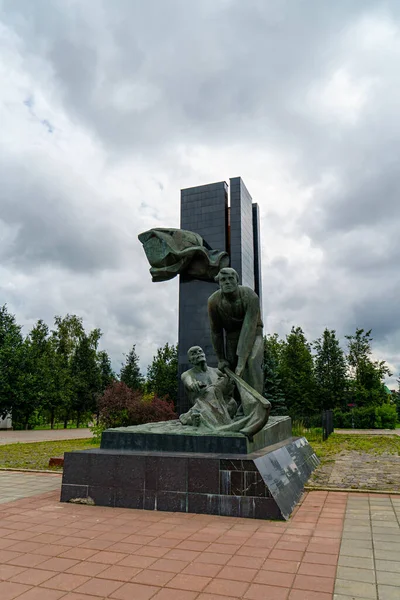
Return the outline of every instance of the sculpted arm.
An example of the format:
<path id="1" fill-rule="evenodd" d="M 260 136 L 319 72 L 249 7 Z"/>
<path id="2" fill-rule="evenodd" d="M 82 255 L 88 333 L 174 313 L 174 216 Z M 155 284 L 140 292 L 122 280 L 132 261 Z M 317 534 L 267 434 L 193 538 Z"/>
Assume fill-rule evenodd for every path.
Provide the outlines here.
<path id="1" fill-rule="evenodd" d="M 246 312 L 242 326 L 237 348 L 238 364 L 238 370 L 243 370 L 252 349 L 256 337 L 256 333 L 259 320 L 260 311 L 259 300 L 258 296 L 250 289 L 248 289 L 248 295 L 246 305 Z"/>
<path id="2" fill-rule="evenodd" d="M 223 333 L 223 328 L 219 318 L 215 299 L 211 297 L 208 302 L 208 311 L 210 324 L 211 334 L 212 343 L 216 354 L 219 361 L 225 360 L 224 340 Z"/>

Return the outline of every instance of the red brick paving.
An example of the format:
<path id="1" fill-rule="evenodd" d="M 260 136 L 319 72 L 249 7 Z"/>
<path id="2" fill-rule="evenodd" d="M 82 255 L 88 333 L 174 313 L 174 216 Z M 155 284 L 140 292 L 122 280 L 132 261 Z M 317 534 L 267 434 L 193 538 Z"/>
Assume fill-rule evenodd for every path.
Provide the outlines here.
<path id="1" fill-rule="evenodd" d="M 347 493 L 308 492 L 288 523 L 202 515 L 156 512 L 60 504 L 57 491 L 0 505 L 0 600 L 91 600 L 108 598 L 118 600 L 257 600 L 332 600 Z"/>

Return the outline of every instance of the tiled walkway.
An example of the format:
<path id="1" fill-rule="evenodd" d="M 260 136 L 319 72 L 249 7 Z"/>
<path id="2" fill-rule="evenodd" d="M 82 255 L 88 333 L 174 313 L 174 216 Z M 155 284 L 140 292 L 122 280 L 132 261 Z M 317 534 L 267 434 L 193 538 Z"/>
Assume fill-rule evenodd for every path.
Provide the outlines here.
<path id="1" fill-rule="evenodd" d="M 380 600 L 400 600 L 400 496 L 376 496 L 371 494 L 363 497 L 353 495 L 349 497 L 346 512 L 343 536 L 341 547 L 335 587 L 335 600 L 349 600 L 349 595 L 354 598 Z"/>
<path id="2" fill-rule="evenodd" d="M 330 600 L 373 599 L 388 600 L 400 598 L 400 560 L 397 517 L 400 510 L 400 499 L 380 496 L 325 492 L 309 492 L 289 522 L 275 522 L 214 516 L 115 509 L 58 503 L 59 490 L 0 505 L 0 600 L 96 600 L 108 598 L 116 600 L 272 600 Z"/>
<path id="3" fill-rule="evenodd" d="M 34 496 L 46 492 L 59 489 L 61 484 L 61 474 L 42 474 L 4 471 L 0 471 L 0 504 L 23 498 Z"/>

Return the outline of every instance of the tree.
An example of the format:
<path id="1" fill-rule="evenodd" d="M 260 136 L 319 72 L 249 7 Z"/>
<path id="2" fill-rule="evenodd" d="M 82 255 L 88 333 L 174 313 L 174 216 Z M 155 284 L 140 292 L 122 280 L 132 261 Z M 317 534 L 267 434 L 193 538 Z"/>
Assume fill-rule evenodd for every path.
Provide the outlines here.
<path id="1" fill-rule="evenodd" d="M 303 330 L 299 327 L 292 327 L 291 332 L 287 337 L 282 349 L 281 359 L 280 374 L 282 382 L 282 387 L 291 416 L 299 418 L 303 418 L 315 413 L 316 409 L 314 398 L 315 385 L 314 381 L 313 362 L 310 347 L 305 337 Z"/>
<path id="2" fill-rule="evenodd" d="M 337 408 L 342 408 L 347 409 L 347 401 L 346 390 L 347 386 L 346 367 L 346 363 L 343 350 L 341 348 L 335 331 L 326 328 L 323 333 L 322 338 L 318 338 L 313 345 L 316 352 L 314 363 L 315 366 L 316 402 L 321 410 Z"/>
<path id="3" fill-rule="evenodd" d="M 264 395 L 271 403 L 271 415 L 276 416 L 287 415 L 288 411 L 279 373 L 279 363 L 283 344 L 276 334 L 264 336 Z"/>
<path id="4" fill-rule="evenodd" d="M 125 363 L 122 367 L 120 373 L 120 380 L 133 390 L 142 390 L 144 385 L 144 379 L 140 371 L 139 358 L 136 352 L 136 347 L 134 344 L 126 359 Z"/>
<path id="5" fill-rule="evenodd" d="M 63 416 L 65 428 L 73 408 L 74 389 L 73 376 L 71 370 L 71 362 L 77 346 L 79 342 L 85 334 L 83 326 L 82 319 L 74 315 L 67 314 L 65 317 L 55 316 L 55 328 L 51 333 L 51 341 L 54 350 L 53 365 L 53 370 L 55 382 L 55 393 L 48 406 L 51 426 L 53 428 L 56 412 L 59 411 Z"/>
<path id="6" fill-rule="evenodd" d="M 0 416 L 5 417 L 10 413 L 20 400 L 21 396 L 20 382 L 21 374 L 21 366 L 23 355 L 23 338 L 21 332 L 21 327 L 16 323 L 15 316 L 9 313 L 6 305 L 0 306 Z"/>
<path id="7" fill-rule="evenodd" d="M 372 350 L 371 346 L 373 339 L 371 336 L 371 330 L 366 331 L 362 329 L 357 328 L 354 335 L 345 336 L 348 341 L 348 351 L 346 359 L 350 376 L 350 392 L 353 402 L 359 406 L 374 405 L 379 405 L 387 402 L 388 398 L 384 385 L 384 378 L 392 375 L 385 361 L 372 360 Z"/>
<path id="8" fill-rule="evenodd" d="M 49 338 L 49 330 L 47 326 L 42 320 L 38 321 L 24 340 L 21 364 L 20 389 L 20 397 L 13 408 L 13 427 L 23 426 L 25 428 L 35 425 L 34 421 L 37 417 L 51 402 L 55 392 L 54 377 L 54 349 Z"/>
<path id="9" fill-rule="evenodd" d="M 146 385 L 147 391 L 152 393 L 160 398 L 168 396 L 176 406 L 178 393 L 178 347 L 173 345 L 166 343 L 164 347 L 158 349 L 156 354 L 153 358 L 152 362 L 148 369 Z"/>
<path id="10" fill-rule="evenodd" d="M 97 411 L 97 400 L 101 392 L 102 379 L 97 356 L 97 347 L 101 334 L 100 329 L 95 329 L 88 334 L 83 333 L 77 344 L 71 359 L 71 369 L 73 392 L 72 408 L 76 414 L 76 426 L 79 427 L 82 415 L 90 415 Z"/>
<path id="11" fill-rule="evenodd" d="M 116 380 L 116 376 L 112 368 L 111 363 L 110 357 L 106 351 L 102 350 L 102 351 L 97 352 L 97 360 L 100 372 L 101 382 L 101 393 L 114 381 Z"/>

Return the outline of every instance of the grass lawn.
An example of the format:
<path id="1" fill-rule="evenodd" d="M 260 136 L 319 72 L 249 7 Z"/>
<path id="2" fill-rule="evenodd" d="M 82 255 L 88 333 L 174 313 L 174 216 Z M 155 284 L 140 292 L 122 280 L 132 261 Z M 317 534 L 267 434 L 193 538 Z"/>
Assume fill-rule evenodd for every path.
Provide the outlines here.
<path id="1" fill-rule="evenodd" d="M 0 468 L 30 469 L 47 470 L 51 470 L 58 471 L 63 469 L 59 467 L 55 467 L 49 468 L 49 458 L 63 456 L 64 452 L 76 450 L 91 449 L 98 447 L 98 445 L 91 443 L 90 439 L 78 439 L 74 440 L 55 441 L 28 443 L 16 443 L 0 446 Z"/>
<path id="2" fill-rule="evenodd" d="M 62 470 L 58 467 L 49 468 L 48 464 L 51 457 L 63 456 L 64 452 L 76 450 L 99 448 L 99 444 L 94 444 L 88 439 L 79 439 L 75 440 L 53 441 L 30 443 L 16 443 L 0 446 L 0 468 L 32 469 L 49 470 Z M 326 441 L 322 441 L 321 431 L 317 429 L 305 430 L 297 434 L 306 437 L 323 464 L 335 460 L 335 457 L 343 451 L 355 451 L 375 455 L 387 454 L 400 455 L 400 436 L 377 436 L 332 434 Z"/>
<path id="3" fill-rule="evenodd" d="M 343 451 L 354 451 L 374 455 L 381 455 L 385 453 L 390 454 L 399 455 L 400 451 L 400 437 L 395 435 L 391 436 L 382 436 L 352 435 L 332 434 L 324 443 L 320 438 L 317 440 L 312 440 L 313 435 L 308 436 L 306 432 L 305 437 L 306 437 L 320 459 L 331 459 L 336 455 Z"/>

